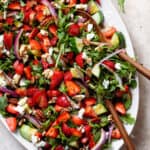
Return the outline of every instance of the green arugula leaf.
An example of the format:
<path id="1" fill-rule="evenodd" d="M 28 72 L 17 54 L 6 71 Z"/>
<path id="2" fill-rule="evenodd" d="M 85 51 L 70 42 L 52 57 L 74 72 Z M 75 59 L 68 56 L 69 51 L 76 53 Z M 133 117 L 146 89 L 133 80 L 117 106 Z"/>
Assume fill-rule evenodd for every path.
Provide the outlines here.
<path id="1" fill-rule="evenodd" d="M 3 115 L 7 114 L 5 113 L 5 109 L 7 105 L 7 96 L 5 95 L 3 96 L 1 96 L 0 99 L 0 113 Z"/>
<path id="2" fill-rule="evenodd" d="M 123 122 L 125 124 L 130 124 L 131 125 L 135 123 L 135 119 L 129 114 L 127 114 L 123 116 L 120 116 L 120 118 Z"/>
<path id="3" fill-rule="evenodd" d="M 125 0 L 118 0 L 118 4 L 120 8 L 121 11 L 124 12 L 124 8 Z"/>

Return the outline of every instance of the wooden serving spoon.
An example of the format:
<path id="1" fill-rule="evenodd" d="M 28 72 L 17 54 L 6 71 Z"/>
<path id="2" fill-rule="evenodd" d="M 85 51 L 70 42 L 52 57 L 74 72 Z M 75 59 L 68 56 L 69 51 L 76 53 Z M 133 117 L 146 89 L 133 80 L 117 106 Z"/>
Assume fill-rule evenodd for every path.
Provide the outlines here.
<path id="1" fill-rule="evenodd" d="M 112 115 L 116 125 L 117 125 L 118 128 L 123 138 L 125 143 L 126 143 L 128 150 L 135 150 L 135 148 L 132 142 L 132 141 L 127 133 L 126 129 L 124 128 L 123 124 L 120 119 L 111 101 L 110 100 L 106 100 L 105 103 L 108 109 Z M 144 75 L 150 79 L 150 72 L 142 66 L 136 62 L 131 58 L 127 55 L 124 53 L 120 53 L 119 56 L 123 59 L 127 61 L 137 68 L 137 70 L 138 70 Z M 104 37 L 101 31 L 101 30 L 100 26 L 98 26 L 94 19 L 86 12 L 81 10 L 77 10 L 76 13 L 80 15 L 89 19 L 90 21 L 94 26 L 96 31 L 102 42 L 107 42 Z M 96 44 L 96 42 L 95 42 L 91 44 Z M 98 42 L 98 44 L 102 44 L 100 43 Z"/>
<path id="2" fill-rule="evenodd" d="M 144 67 L 144 66 L 140 64 L 125 53 L 124 52 L 120 52 L 118 55 L 124 60 L 128 62 L 136 68 L 138 72 L 139 72 L 144 75 L 144 76 L 150 80 L 150 70 Z M 107 44 L 107 41 L 103 35 L 101 31 L 101 28 L 90 15 L 91 14 L 89 14 L 86 12 L 82 10 L 77 10 L 76 13 L 80 15 L 89 19 L 90 21 L 94 26 L 96 31 L 102 42 L 106 42 Z M 97 42 L 91 42 L 91 44 L 95 44 L 99 45 L 101 43 Z"/>

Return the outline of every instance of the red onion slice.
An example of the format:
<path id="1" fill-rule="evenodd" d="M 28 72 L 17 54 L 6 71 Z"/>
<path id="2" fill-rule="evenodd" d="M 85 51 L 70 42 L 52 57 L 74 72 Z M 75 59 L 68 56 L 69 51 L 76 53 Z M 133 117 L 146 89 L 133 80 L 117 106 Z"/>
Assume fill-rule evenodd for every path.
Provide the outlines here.
<path id="1" fill-rule="evenodd" d="M 7 93 L 14 97 L 18 97 L 18 94 L 15 92 L 5 87 L 0 87 L 0 91 L 6 93 Z"/>
<path id="2" fill-rule="evenodd" d="M 103 145 L 105 144 L 108 138 L 107 133 L 103 130 L 105 129 L 101 129 L 101 135 L 100 139 L 94 148 L 91 149 L 94 150 L 101 150 Z"/>
<path id="3" fill-rule="evenodd" d="M 41 0 L 41 3 L 47 6 L 49 9 L 52 15 L 55 19 L 57 18 L 57 14 L 55 9 L 53 5 L 47 0 Z"/>
<path id="4" fill-rule="evenodd" d="M 23 33 L 23 29 L 21 29 L 18 33 L 15 40 L 14 47 L 14 52 L 18 60 L 19 59 L 20 61 L 21 58 L 18 51 L 19 51 L 19 41 L 22 34 Z"/>

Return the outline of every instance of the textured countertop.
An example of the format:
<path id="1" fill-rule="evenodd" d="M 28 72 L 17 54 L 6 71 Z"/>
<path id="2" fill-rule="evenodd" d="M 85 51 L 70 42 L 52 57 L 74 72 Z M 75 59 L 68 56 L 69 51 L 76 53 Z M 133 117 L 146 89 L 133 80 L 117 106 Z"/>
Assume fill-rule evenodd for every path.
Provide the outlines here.
<path id="1" fill-rule="evenodd" d="M 139 61 L 140 62 L 145 66 L 149 68 L 150 68 L 150 16 L 150 1 L 148 0 L 126 0 L 126 13 L 121 15 L 127 27 L 134 46 L 136 55 Z M 150 140 L 149 142 L 150 136 L 150 99 L 149 101 L 150 93 L 150 82 L 146 79 L 143 76 L 139 75 L 140 79 L 140 105 L 139 112 L 135 128 L 134 129 L 132 134 L 132 138 L 137 150 L 149 150 L 150 148 Z M 3 126 L 1 122 L 0 123 L 0 150 L 25 150 L 10 134 Z M 113 0 L 115 6 L 117 7 L 117 5 L 116 0 Z"/>

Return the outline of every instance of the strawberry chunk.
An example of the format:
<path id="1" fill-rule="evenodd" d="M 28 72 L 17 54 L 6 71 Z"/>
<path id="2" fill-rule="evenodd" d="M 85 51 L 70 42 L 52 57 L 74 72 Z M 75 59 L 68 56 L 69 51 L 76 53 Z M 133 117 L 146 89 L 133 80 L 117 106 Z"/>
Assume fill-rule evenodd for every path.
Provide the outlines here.
<path id="1" fill-rule="evenodd" d="M 71 119 L 74 124 L 78 126 L 82 125 L 86 123 L 86 121 L 82 119 L 77 116 L 73 115 L 75 116 L 72 116 L 72 119 Z"/>
<path id="2" fill-rule="evenodd" d="M 70 25 L 68 29 L 68 34 L 71 36 L 78 36 L 80 33 L 80 28 L 78 24 L 74 23 L 75 24 Z"/>
<path id="3" fill-rule="evenodd" d="M 21 8 L 21 6 L 19 2 L 12 2 L 14 3 L 10 3 L 8 6 L 9 9 L 14 10 L 20 10 Z"/>
<path id="4" fill-rule="evenodd" d="M 126 114 L 126 110 L 124 104 L 121 102 L 117 102 L 115 105 L 116 112 L 117 110 L 120 114 L 125 115 Z"/>
<path id="5" fill-rule="evenodd" d="M 22 75 L 24 72 L 24 64 L 19 62 L 18 60 L 14 62 L 13 67 L 14 68 L 16 73 L 20 75 Z"/>
<path id="6" fill-rule="evenodd" d="M 56 101 L 56 104 L 62 107 L 69 107 L 71 105 L 68 99 L 65 95 L 61 95 L 63 96 L 59 96 Z"/>
<path id="7" fill-rule="evenodd" d="M 17 119 L 14 117 L 8 117 L 10 118 L 6 118 L 6 122 L 9 128 L 12 132 L 15 132 L 17 127 Z"/>
<path id="8" fill-rule="evenodd" d="M 70 71 L 66 71 L 68 72 L 65 72 L 64 77 L 64 81 L 71 81 L 73 77 L 71 72 Z"/>
<path id="9" fill-rule="evenodd" d="M 71 131 L 69 126 L 65 123 L 63 123 L 61 129 L 62 127 L 62 132 L 67 136 L 71 136 Z"/>
<path id="10" fill-rule="evenodd" d="M 15 106 L 13 104 L 9 104 L 6 108 L 6 111 L 11 114 L 16 115 L 20 114 L 18 112 L 18 111 L 15 110 Z"/>
<path id="11" fill-rule="evenodd" d="M 14 36 L 12 32 L 5 32 L 4 35 L 4 44 L 6 48 L 6 49 L 10 50 L 12 48 L 13 42 L 13 38 Z"/>
<path id="12" fill-rule="evenodd" d="M 84 102 L 85 106 L 91 106 L 96 104 L 96 99 L 94 97 L 91 97 L 84 99 Z"/>
<path id="13" fill-rule="evenodd" d="M 109 60 L 106 60 L 102 63 L 105 65 L 110 68 L 110 69 L 115 70 L 115 63 L 113 61 Z"/>
<path id="14" fill-rule="evenodd" d="M 113 139 L 120 139 L 122 137 L 120 132 L 119 129 L 117 129 L 117 128 L 113 130 L 111 136 Z"/>
<path id="15" fill-rule="evenodd" d="M 53 24 L 49 26 L 49 32 L 53 34 L 53 35 L 57 37 L 57 26 L 54 24 Z"/>
<path id="16" fill-rule="evenodd" d="M 75 60 L 78 66 L 79 65 L 82 69 L 84 66 L 84 61 L 82 53 L 80 53 L 76 56 Z"/>
<path id="17" fill-rule="evenodd" d="M 35 50 L 41 50 L 41 46 L 39 42 L 35 40 L 31 39 L 29 42 L 32 49 Z"/>

